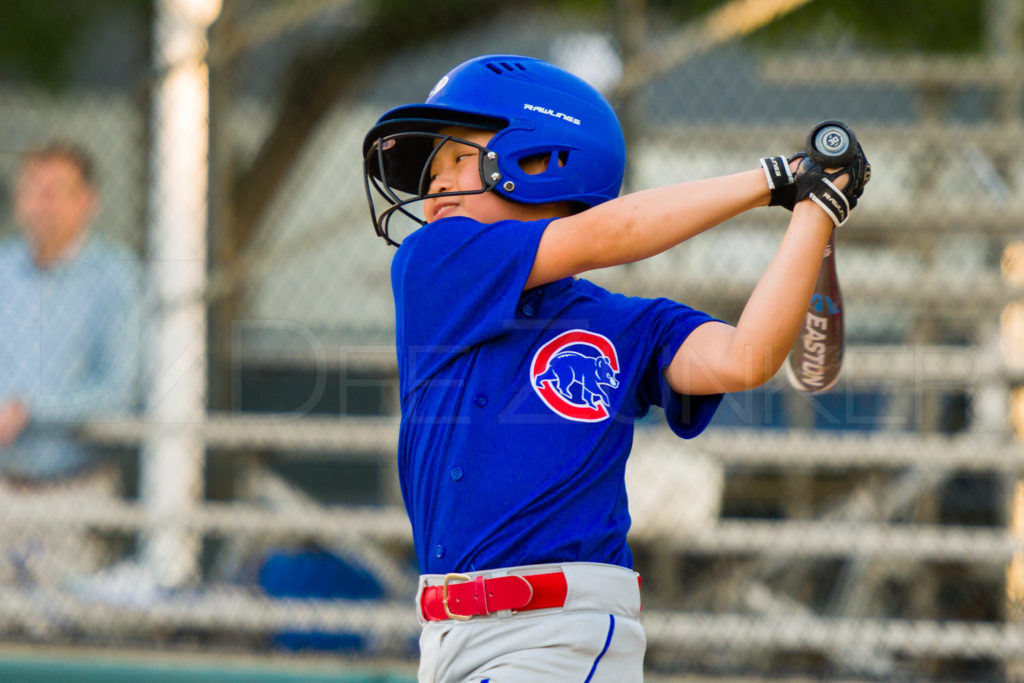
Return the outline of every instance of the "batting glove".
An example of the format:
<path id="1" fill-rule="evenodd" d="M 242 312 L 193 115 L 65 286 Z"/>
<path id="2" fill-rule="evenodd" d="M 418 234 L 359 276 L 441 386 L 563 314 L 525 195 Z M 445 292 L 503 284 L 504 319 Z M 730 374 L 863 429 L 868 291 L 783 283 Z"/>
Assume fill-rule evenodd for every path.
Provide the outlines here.
<path id="1" fill-rule="evenodd" d="M 771 192 L 770 205 L 783 206 L 791 211 L 798 201 L 809 198 L 825 211 L 837 228 L 846 221 L 870 178 L 871 168 L 860 146 L 857 142 L 857 153 L 847 165 L 834 171 L 826 171 L 811 159 L 804 150 L 787 159 L 781 156 L 760 159 Z M 849 176 L 846 185 L 842 190 L 833 181 L 844 175 Z M 795 172 L 790 170 L 790 163 L 799 159 Z"/>

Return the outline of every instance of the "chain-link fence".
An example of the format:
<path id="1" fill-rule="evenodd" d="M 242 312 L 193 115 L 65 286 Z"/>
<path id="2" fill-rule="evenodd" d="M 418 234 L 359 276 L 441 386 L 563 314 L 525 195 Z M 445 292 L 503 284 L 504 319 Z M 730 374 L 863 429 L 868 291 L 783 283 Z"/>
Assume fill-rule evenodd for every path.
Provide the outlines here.
<path id="1" fill-rule="evenodd" d="M 362 178 L 361 143 L 373 120 L 389 107 L 423 99 L 440 74 L 469 57 L 493 51 L 534 55 L 574 71 L 605 92 L 621 116 L 630 149 L 626 191 L 755 168 L 760 157 L 797 151 L 814 122 L 837 117 L 853 124 L 873 165 L 873 182 L 835 242 L 846 315 L 846 355 L 840 383 L 823 395 L 795 392 L 781 374 L 760 390 L 727 396 L 708 431 L 690 442 L 675 438 L 657 415 L 639 424 L 627 474 L 636 569 L 642 574 L 649 674 L 743 680 L 806 675 L 833 680 L 1004 680 L 1024 677 L 1024 454 L 1017 440 L 1024 347 L 1020 303 L 1024 185 L 1023 5 L 1017 0 L 841 3 L 822 0 L 520 2 L 509 8 L 462 0 L 157 0 L 153 3 L 106 1 L 71 23 L 56 4 L 8 2 L 5 32 L 59 48 L 57 55 L 15 45 L 0 53 L 0 170 L 7 185 L 0 273 L 13 278 L 0 302 L 0 446 L 3 562 L 0 568 L 0 639 L 7 643 L 274 653 L 406 663 L 417 657 L 416 568 L 396 474 L 398 399 L 389 248 L 371 232 Z M 777 246 L 788 217 L 780 208 L 753 211 L 649 261 L 587 275 L 604 287 L 636 295 L 671 297 L 733 323 Z M 57 240 L 52 259 L 21 233 L 61 222 L 29 207 L 31 150 L 54 138 L 80 144 L 96 162 L 96 204 L 78 205 L 92 227 L 90 239 Z"/>

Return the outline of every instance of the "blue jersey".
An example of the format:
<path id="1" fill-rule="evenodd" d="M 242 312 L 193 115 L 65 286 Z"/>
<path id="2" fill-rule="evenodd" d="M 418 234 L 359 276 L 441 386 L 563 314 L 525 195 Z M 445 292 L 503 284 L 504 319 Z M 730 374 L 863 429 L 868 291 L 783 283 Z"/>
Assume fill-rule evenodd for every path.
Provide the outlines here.
<path id="1" fill-rule="evenodd" d="M 712 317 L 667 299 L 643 299 L 614 294 L 586 281 L 569 278 L 524 291 L 542 233 L 549 221 L 481 223 L 457 216 L 426 225 L 404 241 L 392 263 L 402 416 L 398 457 L 403 497 L 412 525 L 417 556 L 421 573 L 444 573 L 553 562 L 589 561 L 633 567 L 626 536 L 630 523 L 623 475 L 635 423 L 653 405 L 663 406 L 671 429 L 687 439 L 706 428 L 722 395 L 686 397 L 672 392 L 662 373 L 688 334 Z"/>

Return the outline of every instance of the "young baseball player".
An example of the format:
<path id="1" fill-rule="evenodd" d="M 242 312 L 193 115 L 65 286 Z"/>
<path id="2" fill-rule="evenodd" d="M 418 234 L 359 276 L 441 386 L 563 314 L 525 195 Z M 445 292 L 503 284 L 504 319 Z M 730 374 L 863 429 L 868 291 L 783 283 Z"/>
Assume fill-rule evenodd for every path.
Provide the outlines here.
<path id="1" fill-rule="evenodd" d="M 404 240 L 391 263 L 402 415 L 398 455 L 401 483 L 422 576 L 416 605 L 422 623 L 420 681 L 610 681 L 641 681 L 645 639 L 640 623 L 640 590 L 626 538 L 630 523 L 623 478 L 635 420 L 655 405 L 663 407 L 670 429 L 688 439 L 706 428 L 724 392 L 747 390 L 770 380 L 785 359 L 807 309 L 826 241 L 855 203 L 869 175 L 862 151 L 848 168 L 824 172 L 803 154 L 765 159 L 756 170 L 618 196 L 625 168 L 624 140 L 616 115 L 602 96 L 581 80 L 545 62 L 521 56 L 487 55 L 459 65 L 440 80 L 425 102 L 387 111 L 364 139 L 365 175 L 375 230 L 394 245 L 389 226 L 396 214 L 425 224 Z M 734 326 L 667 299 L 642 299 L 613 294 L 575 275 L 592 269 L 628 263 L 658 254 L 742 212 L 772 203 L 792 208 L 792 220 L 774 257 Z"/>

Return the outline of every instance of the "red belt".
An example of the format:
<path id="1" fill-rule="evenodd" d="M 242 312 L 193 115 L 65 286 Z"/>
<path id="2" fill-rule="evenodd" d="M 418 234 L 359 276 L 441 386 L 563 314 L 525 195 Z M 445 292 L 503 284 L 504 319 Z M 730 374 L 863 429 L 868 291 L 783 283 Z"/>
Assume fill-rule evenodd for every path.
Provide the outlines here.
<path id="1" fill-rule="evenodd" d="M 500 576 L 488 578 L 478 577 L 474 579 L 462 574 L 447 574 L 440 586 L 430 586 L 423 590 L 421 600 L 421 611 L 424 618 L 430 621 L 439 621 L 448 619 L 467 620 L 474 616 L 486 615 L 503 610 L 523 611 L 564 606 L 567 593 L 566 576 L 561 571 L 545 574 Z"/>

